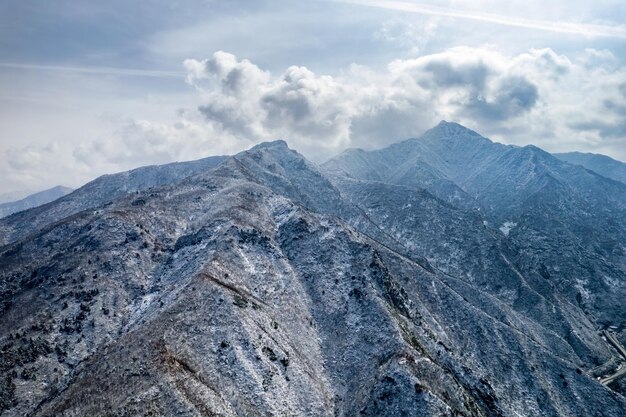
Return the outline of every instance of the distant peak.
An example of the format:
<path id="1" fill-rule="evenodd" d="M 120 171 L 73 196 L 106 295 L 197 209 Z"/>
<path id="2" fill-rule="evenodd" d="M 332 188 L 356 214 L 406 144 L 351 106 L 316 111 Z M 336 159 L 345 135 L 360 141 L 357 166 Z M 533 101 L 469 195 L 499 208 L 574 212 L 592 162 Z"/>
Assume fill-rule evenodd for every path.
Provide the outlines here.
<path id="1" fill-rule="evenodd" d="M 435 128 L 436 129 L 443 130 L 447 132 L 454 133 L 465 133 L 475 135 L 479 135 L 476 132 L 458 123 L 454 122 L 449 122 L 442 119 Z"/>
<path id="2" fill-rule="evenodd" d="M 62 185 L 58 185 L 53 187 L 49 190 L 53 190 L 66 191 L 68 192 L 73 191 L 73 188 L 64 186 Z"/>
<path id="3" fill-rule="evenodd" d="M 353 148 L 347 148 L 343 151 L 338 156 L 348 155 L 355 154 L 362 154 L 367 152 L 363 149 L 361 148 L 351 147 Z"/>
<path id="4" fill-rule="evenodd" d="M 261 149 L 280 148 L 289 149 L 288 144 L 283 140 L 274 140 L 276 141 L 272 141 L 264 142 L 260 143 L 251 148 L 251 150 Z"/>
<path id="5" fill-rule="evenodd" d="M 441 120 L 435 127 L 436 128 L 456 129 L 463 130 L 470 130 L 458 123 L 454 122 L 449 122 L 445 120 Z"/>
<path id="6" fill-rule="evenodd" d="M 439 138 L 450 137 L 455 137 L 459 136 L 485 138 L 476 132 L 458 123 L 441 120 L 436 126 L 430 129 L 424 133 L 423 137 Z"/>

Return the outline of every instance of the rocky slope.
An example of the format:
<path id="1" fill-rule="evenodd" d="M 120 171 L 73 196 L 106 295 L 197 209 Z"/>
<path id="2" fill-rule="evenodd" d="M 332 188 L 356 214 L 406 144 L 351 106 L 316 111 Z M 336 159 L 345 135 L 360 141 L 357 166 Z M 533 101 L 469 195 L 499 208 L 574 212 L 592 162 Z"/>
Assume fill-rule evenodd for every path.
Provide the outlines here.
<path id="1" fill-rule="evenodd" d="M 619 352 L 599 334 L 600 314 L 617 323 L 624 310 L 606 311 L 603 304 L 582 305 L 537 263 L 550 261 L 513 238 L 522 223 L 503 234 L 483 202 L 439 166 L 430 164 L 439 179 L 432 192 L 417 173 L 405 181 L 392 176 L 367 177 L 338 175 L 339 166 L 321 170 L 279 141 L 261 145 L 192 173 L 105 198 L 102 193 L 84 191 L 61 205 L 50 204 L 1 221 L 7 245 L 0 247 L 0 376 L 0 415 L 5 416 L 133 416 L 137 415 L 226 416 L 256 415 L 365 416 L 622 416 L 626 407 L 619 380 L 608 388 L 595 379 L 589 369 L 619 363 Z M 619 195 L 614 195 L 610 209 L 589 215 L 607 217 L 619 212 Z M 624 273 L 619 253 L 601 261 Z M 441 199 L 442 183 L 449 185 L 458 198 Z M 624 288 L 620 275 L 611 277 L 616 288 Z M 523 199 L 521 207 L 537 208 Z"/>
<path id="2" fill-rule="evenodd" d="M 378 180 L 372 177 L 372 171 L 382 172 L 376 163 L 370 164 L 370 171 L 361 171 L 362 152 L 356 151 L 345 153 L 325 164 L 324 168 L 336 178 L 346 177 L 361 181 L 381 181 L 410 188 L 424 188 L 437 197 L 440 193 L 439 187 L 405 180 L 404 172 L 426 163 L 437 172 L 441 181 L 452 181 L 477 203 L 484 221 L 501 231 L 523 256 L 524 269 L 540 271 L 547 284 L 555 287 L 573 303 L 578 304 L 605 326 L 615 325 L 622 329 L 626 323 L 626 310 L 620 306 L 626 294 L 626 246 L 626 187 L 583 168 L 564 162 L 533 146 L 517 147 L 494 143 L 478 134 L 455 123 L 442 122 L 419 138 L 408 140 L 381 150 L 367 153 L 370 160 L 385 161 L 381 164 L 389 170 Z M 404 222 L 403 216 L 392 218 Z M 454 204 L 462 208 L 466 204 Z M 449 197 L 446 202 L 454 203 Z"/>

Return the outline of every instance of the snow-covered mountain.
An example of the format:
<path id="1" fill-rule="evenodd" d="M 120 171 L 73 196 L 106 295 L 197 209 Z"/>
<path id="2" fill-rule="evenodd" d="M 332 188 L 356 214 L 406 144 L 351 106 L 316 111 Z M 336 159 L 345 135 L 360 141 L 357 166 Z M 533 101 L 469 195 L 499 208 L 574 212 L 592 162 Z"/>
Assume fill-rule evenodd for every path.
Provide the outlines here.
<path id="1" fill-rule="evenodd" d="M 7 243 L 40 229 L 45 226 L 84 210 L 94 208 L 108 204 L 118 198 L 157 187 L 175 183 L 185 178 L 205 171 L 215 166 L 226 158 L 222 156 L 213 156 L 194 161 L 172 163 L 163 165 L 143 167 L 128 171 L 110 175 L 104 175 L 90 182 L 64 197 L 53 201 L 27 213 L 17 213 L 12 216 L 10 221 L 4 222 L 0 220 L 0 244 Z"/>
<path id="2" fill-rule="evenodd" d="M 460 125 L 444 121 L 418 138 L 408 140 L 381 150 L 369 152 L 346 152 L 324 164 L 324 168 L 338 178 L 347 177 L 363 181 L 371 180 L 373 171 L 380 173 L 383 182 L 424 189 L 441 198 L 441 188 L 431 182 L 406 181 L 406 172 L 425 165 L 438 176 L 438 184 L 445 181 L 453 182 L 463 193 L 477 203 L 486 222 L 495 228 L 505 230 L 507 239 L 526 255 L 525 260 L 549 279 L 551 285 L 555 285 L 586 308 L 599 303 L 598 319 L 608 325 L 626 325 L 626 309 L 619 307 L 626 294 L 624 285 L 614 284 L 626 282 L 626 272 L 623 267 L 626 237 L 626 187 L 579 166 L 564 162 L 534 146 L 516 147 L 495 143 Z M 362 171 L 363 153 L 371 160 L 370 171 Z M 443 197 L 445 202 L 454 203 L 453 199 Z"/>
<path id="3" fill-rule="evenodd" d="M 318 167 L 280 141 L 261 144 L 231 157 L 221 157 L 195 169 L 155 177 L 128 173 L 101 178 L 56 202 L 0 220 L 5 245 L 0 247 L 0 412 L 4 416 L 152 415 L 221 416 L 256 415 L 364 416 L 622 416 L 626 410 L 625 359 L 618 347 L 626 341 L 624 299 L 626 285 L 625 218 L 626 186 L 560 160 L 534 147 L 519 148 L 496 144 L 459 125 L 444 122 L 421 136 L 378 151 L 351 150 Z"/>
<path id="4" fill-rule="evenodd" d="M 580 165 L 605 177 L 610 178 L 623 183 L 626 183 L 626 163 L 621 162 L 604 155 L 599 154 L 575 152 L 570 152 L 568 153 L 555 153 L 553 155 L 562 160 L 576 165 Z"/>

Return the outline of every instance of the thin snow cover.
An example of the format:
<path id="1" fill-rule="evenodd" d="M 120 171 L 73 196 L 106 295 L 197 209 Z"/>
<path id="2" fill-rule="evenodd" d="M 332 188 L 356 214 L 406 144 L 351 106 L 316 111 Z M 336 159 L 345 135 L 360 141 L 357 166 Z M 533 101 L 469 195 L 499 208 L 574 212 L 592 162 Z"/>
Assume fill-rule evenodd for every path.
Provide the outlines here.
<path id="1" fill-rule="evenodd" d="M 504 223 L 499 229 L 504 235 L 508 237 L 509 235 L 510 230 L 517 226 L 517 223 L 509 221 L 508 221 Z"/>

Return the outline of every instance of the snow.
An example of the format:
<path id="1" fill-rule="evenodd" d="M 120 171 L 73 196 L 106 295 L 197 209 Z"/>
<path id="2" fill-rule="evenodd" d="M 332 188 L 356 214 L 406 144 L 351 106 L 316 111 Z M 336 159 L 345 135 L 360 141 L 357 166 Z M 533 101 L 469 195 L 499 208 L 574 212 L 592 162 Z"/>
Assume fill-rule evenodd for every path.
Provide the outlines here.
<path id="1" fill-rule="evenodd" d="M 508 221 L 504 223 L 503 224 L 499 229 L 504 235 L 508 237 L 509 236 L 509 232 L 515 227 L 517 226 L 517 223 L 511 222 L 512 221 Z"/>

